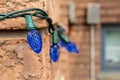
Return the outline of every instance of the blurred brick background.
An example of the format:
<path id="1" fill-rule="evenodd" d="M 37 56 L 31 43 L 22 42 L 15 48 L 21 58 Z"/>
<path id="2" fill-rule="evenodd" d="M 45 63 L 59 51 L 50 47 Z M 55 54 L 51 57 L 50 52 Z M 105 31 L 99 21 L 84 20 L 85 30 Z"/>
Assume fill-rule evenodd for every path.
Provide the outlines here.
<path id="1" fill-rule="evenodd" d="M 101 28 L 101 24 L 105 23 L 109 24 L 110 23 L 119 23 L 120 21 L 120 1 L 118 0 L 70 0 L 74 2 L 75 2 L 76 6 L 76 17 L 75 21 L 72 26 L 70 37 L 79 47 L 81 52 L 80 53 L 79 55 L 70 54 L 69 58 L 70 60 L 69 59 L 70 79 L 68 80 L 90 80 L 90 49 L 90 26 L 86 24 L 86 20 L 87 12 L 86 14 L 87 5 L 90 3 L 100 3 L 101 7 L 100 14 L 100 23 L 96 25 L 95 30 L 95 68 L 96 74 L 95 72 L 96 78 L 96 80 L 119 80 L 120 78 L 119 76 L 112 75 L 108 76 L 110 78 L 104 78 L 104 74 L 103 77 L 99 77 L 100 71 L 100 45 L 101 45 L 100 41 L 101 35 L 100 37 Z M 68 8 L 66 5 L 64 8 Z"/>

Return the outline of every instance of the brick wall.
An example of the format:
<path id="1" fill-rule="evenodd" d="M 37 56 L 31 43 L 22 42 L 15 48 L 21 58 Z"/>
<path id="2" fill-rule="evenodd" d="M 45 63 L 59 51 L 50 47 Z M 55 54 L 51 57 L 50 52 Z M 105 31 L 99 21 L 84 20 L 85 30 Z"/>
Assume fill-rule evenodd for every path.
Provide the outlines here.
<path id="1" fill-rule="evenodd" d="M 88 3 L 92 3 L 96 2 L 101 4 L 101 12 L 100 10 L 101 15 L 101 19 L 100 24 L 97 24 L 95 28 L 95 66 L 96 76 L 96 80 L 100 79 L 99 78 L 99 76 L 102 77 L 104 76 L 100 76 L 100 46 L 100 40 L 101 24 L 104 23 L 119 23 L 120 21 L 120 1 L 118 0 L 73 0 L 74 3 L 75 1 L 76 7 L 76 18 L 75 23 L 71 25 L 72 27 L 70 35 L 70 38 L 78 45 L 80 50 L 81 50 L 81 53 L 79 55 L 71 54 L 70 53 L 69 60 L 70 60 L 69 63 L 70 69 L 69 67 L 70 71 L 70 79 L 68 80 L 90 80 L 90 70 L 91 72 L 90 65 L 90 26 L 86 24 L 86 11 L 87 5 Z M 119 80 L 119 78 L 115 79 L 111 77 L 109 75 L 108 78 L 105 79 L 101 78 L 101 80 L 110 80 L 110 77 L 111 79 L 112 80 Z"/>
<path id="2" fill-rule="evenodd" d="M 27 43 L 26 38 L 27 31 L 25 27 L 25 20 L 23 18 L 19 18 L 15 19 L 12 19 L 0 21 L 0 70 L 1 68 L 0 75 L 0 80 L 59 80 L 57 79 L 56 79 L 56 75 L 58 75 L 57 70 L 58 72 L 60 61 L 56 62 L 58 63 L 53 63 L 50 61 L 49 52 L 50 43 L 51 36 L 46 32 L 47 28 L 47 25 L 45 20 L 40 20 L 36 18 L 34 18 L 34 20 L 41 33 L 43 40 L 43 46 L 41 54 L 37 55 L 32 51 Z M 19 10 L 33 7 L 40 8 L 46 11 L 54 21 L 52 22 L 56 23 L 61 20 L 60 15 L 59 9 L 58 7 L 60 6 L 61 2 L 58 1 L 60 0 L 1 0 L 0 3 L 0 13 L 5 13 L 17 10 Z"/>

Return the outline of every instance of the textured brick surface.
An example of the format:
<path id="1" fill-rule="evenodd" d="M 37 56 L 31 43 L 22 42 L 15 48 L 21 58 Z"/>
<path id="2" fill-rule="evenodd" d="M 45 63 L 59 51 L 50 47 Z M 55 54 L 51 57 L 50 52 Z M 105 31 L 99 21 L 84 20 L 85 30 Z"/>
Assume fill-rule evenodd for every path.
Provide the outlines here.
<path id="1" fill-rule="evenodd" d="M 48 69 L 49 67 L 48 65 L 45 65 L 44 59 L 47 59 L 43 57 L 46 53 L 48 57 L 49 55 L 48 56 L 49 51 L 48 48 L 43 49 L 40 55 L 36 55 L 29 47 L 28 44 L 27 44 L 25 39 L 14 39 L 10 40 L 0 40 L 1 45 L 0 46 L 0 53 L 1 51 L 0 56 L 1 56 L 0 61 L 1 59 L 0 65 L 1 71 L 2 69 L 0 79 L 3 80 L 27 80 L 25 79 L 32 80 L 45 80 L 47 79 L 46 75 L 47 77 L 45 70 L 43 69 L 47 67 L 45 66 L 47 66 Z M 50 61 L 49 63 L 46 63 L 50 65 Z M 53 76 L 51 76 L 48 74 L 51 78 Z M 42 46 L 45 47 L 44 45 L 47 45 L 45 44 Z"/>
<path id="2" fill-rule="evenodd" d="M 0 21 L 0 70 L 1 68 L 0 76 L 0 80 L 57 80 L 59 79 L 55 77 L 60 74 L 59 73 L 60 70 L 58 70 L 60 66 L 59 67 L 60 62 L 55 63 L 51 62 L 49 54 L 49 48 L 51 44 L 51 37 L 46 31 L 48 26 L 45 20 L 41 20 L 37 18 L 34 18 L 34 20 L 36 24 L 39 29 L 41 34 L 42 34 L 43 44 L 42 52 L 39 54 L 38 55 L 33 52 L 29 46 L 26 40 L 26 36 L 27 32 L 25 27 L 25 25 L 26 27 L 24 18 L 15 18 L 17 19 L 12 19 Z M 18 10 L 35 7 L 38 8 L 40 8 L 46 11 L 50 16 L 53 20 L 54 23 L 57 23 L 60 19 L 59 9 L 56 8 L 60 6 L 60 4 L 59 0 L 37 0 L 1 0 L 0 3 L 0 13 L 7 13 L 13 11 Z M 57 16 L 54 16 L 55 15 Z"/>

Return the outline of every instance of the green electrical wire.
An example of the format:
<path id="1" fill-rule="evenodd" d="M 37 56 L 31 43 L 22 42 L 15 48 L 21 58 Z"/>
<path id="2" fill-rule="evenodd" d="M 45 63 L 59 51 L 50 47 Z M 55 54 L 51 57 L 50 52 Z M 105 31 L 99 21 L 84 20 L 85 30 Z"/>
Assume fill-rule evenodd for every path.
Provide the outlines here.
<path id="1" fill-rule="evenodd" d="M 49 25 L 49 28 L 48 29 L 51 34 L 55 31 L 55 29 L 52 23 L 52 19 L 48 17 L 48 14 L 44 11 L 42 9 L 36 8 L 30 8 L 28 9 L 20 10 L 11 12 L 11 13 L 4 14 L 0 14 L 0 20 L 8 19 L 11 18 L 24 17 L 24 19 L 26 15 L 29 15 L 37 17 L 42 19 L 46 19 Z"/>
<path id="2" fill-rule="evenodd" d="M 30 8 L 28 9 L 15 11 L 7 14 L 0 14 L 0 20 L 2 20 L 8 18 L 22 17 L 23 17 L 28 14 L 31 14 L 29 13 L 25 13 L 27 12 L 34 11 L 38 11 L 32 14 L 34 16 L 36 14 L 41 14 L 43 16 L 48 16 L 48 14 L 44 11 L 38 8 Z M 24 13 L 23 14 L 23 12 L 24 12 Z"/>
<path id="3" fill-rule="evenodd" d="M 32 13 L 24 13 L 16 14 L 6 17 L 8 18 L 12 18 L 21 17 L 25 17 L 25 15 L 29 15 L 32 14 L 30 15 L 35 16 L 43 19 L 47 19 L 49 17 L 47 16 L 41 12 L 33 12 L 35 13 L 30 14 Z M 0 14 L 0 19 L 4 17 L 5 16 L 7 15 L 3 14 Z M 41 16 L 37 16 L 37 14 L 43 15 Z"/>

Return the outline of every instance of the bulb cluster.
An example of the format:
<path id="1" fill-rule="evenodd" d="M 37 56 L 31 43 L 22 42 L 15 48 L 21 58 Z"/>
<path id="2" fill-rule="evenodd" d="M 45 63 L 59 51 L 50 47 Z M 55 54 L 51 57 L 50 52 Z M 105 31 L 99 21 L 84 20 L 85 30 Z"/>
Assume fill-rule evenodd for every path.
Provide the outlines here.
<path id="1" fill-rule="evenodd" d="M 52 36 L 52 45 L 50 47 L 50 56 L 52 60 L 52 61 L 57 62 L 59 58 L 60 54 L 60 50 L 59 43 L 61 46 L 62 47 L 66 48 L 67 51 L 71 53 L 71 52 L 78 53 L 79 53 L 79 51 L 75 43 L 71 42 L 64 34 L 64 32 L 65 30 L 61 28 L 62 29 L 56 29 L 52 23 L 52 19 L 48 17 L 48 14 L 44 11 L 38 8 L 31 8 L 29 9 L 21 10 L 13 12 L 6 14 L 0 14 L 0 20 L 8 19 L 9 18 L 24 17 L 25 19 L 28 31 L 27 38 L 28 43 L 31 48 L 34 52 L 38 54 L 39 53 L 41 52 L 42 48 L 42 38 L 40 32 L 38 31 L 36 26 L 32 18 L 34 16 L 42 19 L 46 19 L 49 25 L 48 30 L 49 32 Z M 36 11 L 32 13 L 31 12 L 31 11 Z"/>
<path id="2" fill-rule="evenodd" d="M 69 40 L 64 34 L 65 31 L 62 27 L 63 26 L 58 25 L 56 26 L 60 26 L 60 28 L 54 30 L 52 34 L 52 44 L 50 48 L 50 55 L 51 59 L 55 62 L 58 61 L 60 54 L 60 49 L 59 45 L 62 47 L 64 47 L 67 51 L 71 53 L 75 53 L 78 54 L 80 52 L 75 43 Z M 58 43 L 59 43 L 60 44 L 58 44 Z"/>

